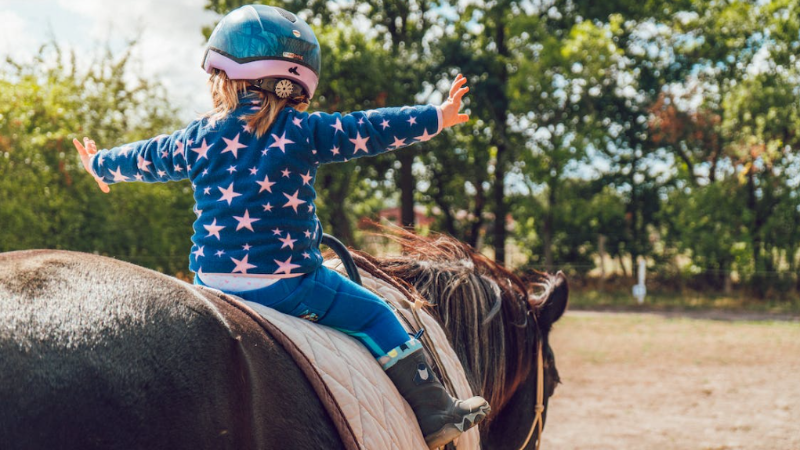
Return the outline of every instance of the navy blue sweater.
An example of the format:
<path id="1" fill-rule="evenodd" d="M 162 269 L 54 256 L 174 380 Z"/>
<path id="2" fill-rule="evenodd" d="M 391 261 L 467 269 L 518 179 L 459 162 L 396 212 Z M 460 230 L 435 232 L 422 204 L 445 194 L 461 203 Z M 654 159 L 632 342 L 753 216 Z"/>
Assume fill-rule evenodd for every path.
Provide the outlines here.
<path id="1" fill-rule="evenodd" d="M 254 112 L 249 98 L 243 98 L 241 106 L 223 120 L 215 123 L 206 118 L 197 120 L 176 132 L 98 152 L 92 159 L 92 170 L 108 184 L 124 181 L 163 182 L 189 178 L 193 184 L 196 217 L 189 268 L 194 272 L 286 275 L 313 272 L 323 263 L 319 247 L 323 231 L 316 214 L 314 182 L 318 165 L 375 155 L 429 139 L 441 130 L 441 111 L 433 106 L 386 108 L 348 114 L 301 113 L 292 108 L 283 109 L 265 136 L 257 139 L 242 117 Z"/>

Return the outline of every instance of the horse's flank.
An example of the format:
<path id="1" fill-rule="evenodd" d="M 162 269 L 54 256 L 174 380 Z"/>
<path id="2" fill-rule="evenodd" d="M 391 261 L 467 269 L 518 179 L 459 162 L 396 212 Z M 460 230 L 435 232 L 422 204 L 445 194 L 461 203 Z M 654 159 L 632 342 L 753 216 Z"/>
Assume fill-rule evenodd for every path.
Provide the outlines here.
<path id="1" fill-rule="evenodd" d="M 324 407 L 293 359 L 253 319 L 229 304 L 199 293 L 184 282 L 123 262 L 87 254 L 50 250 L 0 253 L 0 449 L 229 448 L 342 448 L 342 441 Z M 305 423 L 314 424 L 314 434 L 309 432 Z"/>

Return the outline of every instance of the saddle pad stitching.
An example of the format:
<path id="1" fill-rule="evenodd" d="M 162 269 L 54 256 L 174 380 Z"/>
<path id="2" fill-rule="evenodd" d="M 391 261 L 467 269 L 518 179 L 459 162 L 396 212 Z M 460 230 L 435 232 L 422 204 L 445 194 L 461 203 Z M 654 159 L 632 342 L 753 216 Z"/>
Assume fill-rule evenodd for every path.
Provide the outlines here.
<path id="1" fill-rule="evenodd" d="M 276 326 L 242 302 L 224 293 L 199 286 L 198 287 L 216 296 L 254 320 L 259 327 L 274 338 L 297 362 L 311 385 L 317 392 L 323 404 L 327 406 L 329 415 L 337 429 L 346 448 L 362 450 L 358 441 L 347 417 L 341 409 L 336 398 L 329 389 L 322 376 L 308 358 L 286 334 Z M 314 374 L 317 378 L 317 384 L 310 378 L 310 374 Z M 300 360 L 296 359 L 300 354 Z"/>
<path id="2" fill-rule="evenodd" d="M 351 382 L 356 378 L 362 380 L 361 385 L 357 383 L 350 383 L 353 389 L 347 389 L 337 375 L 332 374 L 320 366 L 315 344 L 322 343 L 316 339 L 312 339 L 312 334 L 332 344 L 332 336 L 336 336 L 340 339 L 350 342 L 363 353 L 368 361 L 373 362 L 371 355 L 367 355 L 365 350 L 354 339 L 339 332 L 320 332 L 323 328 L 318 328 L 301 321 L 295 325 L 307 328 L 307 332 L 301 332 L 295 338 L 304 342 L 314 357 L 318 359 L 316 368 L 323 374 L 323 378 L 329 382 L 334 380 L 336 385 L 344 387 L 346 392 L 354 399 L 368 400 L 377 397 L 382 405 L 387 405 L 392 408 L 383 407 L 383 411 L 375 404 L 361 404 L 357 415 L 360 427 L 360 433 L 354 429 L 357 435 L 361 437 L 363 443 L 370 443 L 368 438 L 383 437 L 379 434 L 372 433 L 368 435 L 364 432 L 373 428 L 370 424 L 365 423 L 364 413 L 376 424 L 384 424 L 381 428 L 386 429 L 385 424 L 398 423 L 396 417 L 413 418 L 413 414 L 402 414 L 395 405 L 391 405 L 380 392 L 370 392 L 366 394 L 376 393 L 378 395 L 358 396 L 356 392 L 361 390 L 360 386 L 368 385 L 376 389 L 380 388 L 372 383 L 362 372 L 366 369 L 372 369 L 376 367 L 371 365 L 367 368 L 362 367 L 362 371 L 355 371 L 352 365 L 346 365 L 350 378 L 346 381 Z M 268 320 L 274 320 L 284 325 L 292 325 L 288 322 L 300 320 L 277 313 L 271 313 Z M 367 448 L 388 448 L 384 440 L 383 445 L 377 446 L 368 445 Z M 344 357 L 334 344 L 337 355 Z M 376 412 L 385 419 L 376 418 Z M 397 436 L 397 430 L 389 430 Z M 391 444 L 392 448 L 396 448 L 393 442 Z M 388 386 L 394 386 L 389 381 Z"/>
<path id="3" fill-rule="evenodd" d="M 400 413 L 390 404 L 381 397 L 381 404 L 386 406 L 382 409 L 375 404 L 369 405 L 361 405 L 368 407 L 360 409 L 358 416 L 360 430 L 355 430 L 356 434 L 360 434 L 363 443 L 366 439 L 365 430 L 369 429 L 371 424 L 365 423 L 365 413 L 374 423 L 392 423 L 391 418 L 387 414 L 391 413 L 396 414 Z M 332 381 L 346 389 L 347 391 L 356 393 L 362 389 L 358 381 L 362 384 L 368 384 L 374 387 L 374 385 L 367 377 L 363 375 L 363 369 L 374 369 L 374 367 L 370 368 L 362 368 L 362 370 L 354 370 L 354 366 L 346 365 L 347 369 L 350 376 L 347 380 L 343 380 L 339 377 L 333 375 L 323 369 L 322 371 L 327 381 Z M 325 333 L 320 333 L 323 340 L 321 341 L 313 339 L 307 334 L 303 334 L 303 338 L 309 345 L 310 349 L 316 358 L 318 358 L 318 349 L 323 346 L 323 351 L 329 351 L 332 347 L 336 349 L 334 353 L 343 357 L 342 353 L 334 346 L 329 334 Z M 347 386 L 342 383 L 345 381 L 349 382 Z M 355 395 L 359 398 L 364 398 L 366 397 Z M 385 408 L 389 406 L 392 408 Z"/>

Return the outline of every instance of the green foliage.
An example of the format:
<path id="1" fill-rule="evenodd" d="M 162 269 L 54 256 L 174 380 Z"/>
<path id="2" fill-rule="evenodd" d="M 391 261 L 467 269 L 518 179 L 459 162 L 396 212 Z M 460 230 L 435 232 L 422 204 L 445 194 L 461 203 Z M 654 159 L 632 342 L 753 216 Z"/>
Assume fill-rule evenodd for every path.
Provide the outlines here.
<path id="1" fill-rule="evenodd" d="M 740 266 L 736 260 L 738 243 L 742 242 L 746 237 L 744 218 L 740 213 L 745 207 L 745 200 L 741 193 L 741 187 L 734 179 L 703 186 L 690 190 L 677 190 L 672 193 L 661 213 L 663 222 L 668 231 L 669 244 L 691 257 L 692 265 L 688 270 L 702 273 L 706 281 L 720 289 L 727 272 L 734 270 L 747 270 L 751 268 Z"/>
<path id="2" fill-rule="evenodd" d="M 397 61 L 392 58 L 390 51 L 346 24 L 316 30 L 324 58 L 324 74 L 311 108 L 330 112 L 341 111 L 345 112 L 364 110 L 385 106 L 387 101 L 398 97 L 398 89 L 393 80 L 387 79 L 385 74 L 398 72 Z M 364 158 L 344 164 L 328 165 L 321 167 L 317 178 L 318 212 L 324 228 L 348 244 L 356 242 L 353 227 L 358 216 L 355 211 L 371 217 L 383 206 L 370 201 L 376 191 L 382 190 L 393 156 L 383 155 L 376 158 Z M 361 207 L 365 202 L 374 205 L 367 208 Z"/>
<path id="3" fill-rule="evenodd" d="M 101 253 L 172 273 L 185 270 L 192 220 L 190 191 L 186 184 L 150 186 L 136 185 L 114 187 L 110 195 L 102 194 L 80 163 L 72 143 L 74 137 L 90 136 L 102 146 L 108 147 L 152 136 L 174 127 L 174 111 L 168 104 L 165 93 L 154 83 L 141 80 L 129 82 L 128 52 L 115 59 L 108 52 L 84 67 L 80 67 L 74 54 L 65 54 L 54 44 L 44 46 L 33 61 L 24 64 L 10 61 L 0 74 L 0 239 L 0 251 L 40 248 L 66 249 Z"/>
<path id="4" fill-rule="evenodd" d="M 540 270 L 562 270 L 572 275 L 584 275 L 595 266 L 594 258 L 598 253 L 599 236 L 603 234 L 605 241 L 605 254 L 612 259 L 618 258 L 624 250 L 625 234 L 625 199 L 617 192 L 607 187 L 599 190 L 595 183 L 589 183 L 579 180 L 565 180 L 559 190 L 559 201 L 551 204 L 548 198 L 550 192 L 544 191 L 533 196 L 525 195 L 514 197 L 512 211 L 515 217 L 525 218 L 518 221 L 516 233 L 529 257 L 529 265 Z M 553 217 L 551 239 L 552 259 L 559 262 L 557 267 L 550 266 L 544 257 L 545 253 L 546 220 L 539 220 L 548 216 L 548 212 Z"/>

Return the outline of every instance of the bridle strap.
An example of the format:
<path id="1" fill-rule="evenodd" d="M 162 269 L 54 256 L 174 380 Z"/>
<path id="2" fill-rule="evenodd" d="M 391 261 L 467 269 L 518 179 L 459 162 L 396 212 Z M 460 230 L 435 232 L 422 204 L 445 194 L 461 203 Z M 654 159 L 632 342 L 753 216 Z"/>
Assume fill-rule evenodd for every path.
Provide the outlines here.
<path id="1" fill-rule="evenodd" d="M 541 446 L 542 433 L 543 429 L 544 396 L 544 378 L 542 344 L 542 340 L 539 339 L 537 350 L 537 377 L 535 417 L 528 434 L 524 442 L 520 447 L 520 450 L 524 450 L 527 446 L 532 438 L 534 431 L 538 429 L 537 439 L 535 449 L 539 450 Z"/>

